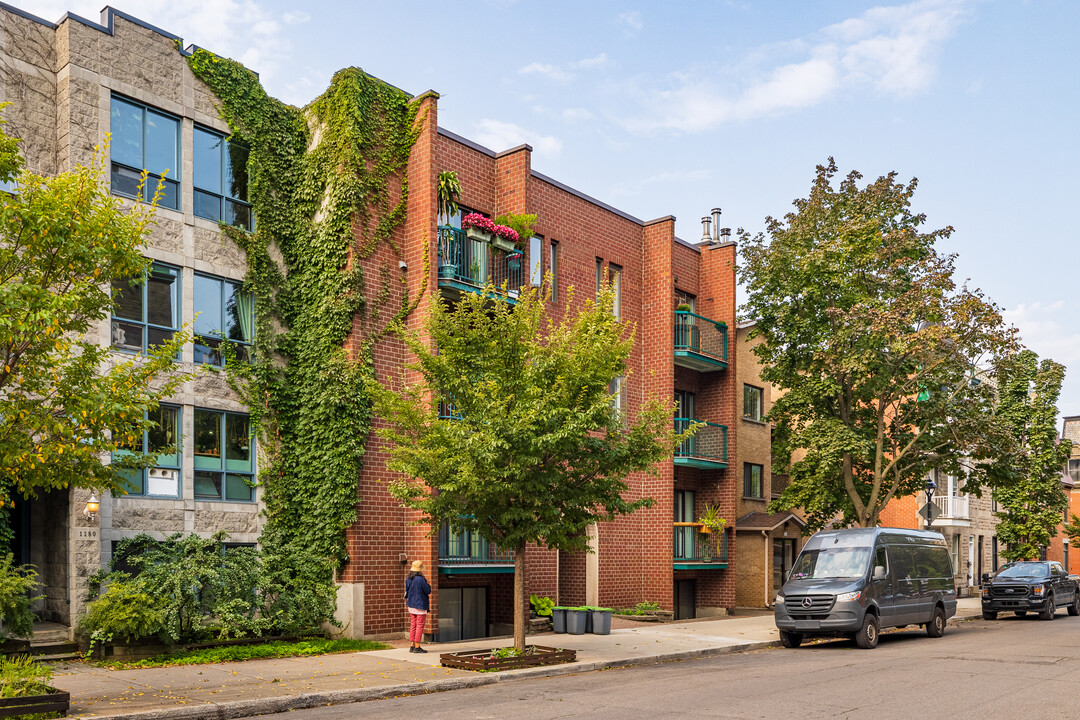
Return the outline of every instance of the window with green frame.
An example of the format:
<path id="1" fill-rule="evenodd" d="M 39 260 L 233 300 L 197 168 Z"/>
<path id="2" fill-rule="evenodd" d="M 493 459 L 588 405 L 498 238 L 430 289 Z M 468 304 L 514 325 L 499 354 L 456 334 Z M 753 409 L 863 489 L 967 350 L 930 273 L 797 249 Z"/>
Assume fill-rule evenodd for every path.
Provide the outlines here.
<path id="1" fill-rule="evenodd" d="M 197 216 L 217 222 L 221 222 L 250 231 L 254 228 L 251 208 L 248 202 L 248 181 L 247 166 L 249 151 L 244 145 L 227 140 L 223 134 L 197 126 L 194 129 L 193 187 L 194 193 L 193 213 Z"/>
<path id="2" fill-rule="evenodd" d="M 248 415 L 200 408 L 194 408 L 194 497 L 200 500 L 219 500 L 235 502 L 254 502 L 254 440 Z"/>
<path id="3" fill-rule="evenodd" d="M 236 350 L 238 360 L 247 361 L 250 357 L 254 333 L 254 294 L 242 290 L 242 284 L 238 281 L 196 273 L 193 286 L 194 294 L 193 303 L 196 316 L 194 322 L 194 362 L 222 366 L 224 362 L 224 342 L 231 342 Z"/>
<path id="4" fill-rule="evenodd" d="M 157 462 L 154 468 L 126 469 L 120 471 L 126 486 L 126 494 L 136 496 L 179 498 L 182 454 L 180 450 L 181 407 L 162 404 L 155 410 L 148 413 L 147 417 L 156 423 L 155 427 L 132 438 L 130 442 L 125 442 L 127 449 L 118 450 L 111 455 L 114 462 L 134 453 L 157 454 Z"/>
<path id="5" fill-rule="evenodd" d="M 127 352 L 144 353 L 151 347 L 155 347 L 170 341 L 180 325 L 181 274 L 179 268 L 154 262 L 148 275 L 143 278 L 119 278 L 112 281 L 112 289 L 114 300 L 112 312 L 111 343 L 115 349 Z"/>
<path id="6" fill-rule="evenodd" d="M 142 199 L 148 201 L 152 199 L 161 180 L 162 195 L 159 199 L 159 206 L 176 210 L 180 209 L 180 118 L 164 113 L 132 100 L 114 95 L 111 99 L 111 187 L 113 194 L 139 199 L 139 186 L 143 170 L 147 170 L 148 178 L 142 189 Z"/>

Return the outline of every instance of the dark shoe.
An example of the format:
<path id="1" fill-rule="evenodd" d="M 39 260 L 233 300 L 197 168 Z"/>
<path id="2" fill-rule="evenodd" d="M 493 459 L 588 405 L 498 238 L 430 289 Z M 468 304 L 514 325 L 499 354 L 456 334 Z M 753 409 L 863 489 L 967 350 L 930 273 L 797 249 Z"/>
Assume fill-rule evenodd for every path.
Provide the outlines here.
<path id="1" fill-rule="evenodd" d="M 414 653 L 418 651 L 418 648 L 414 646 L 410 646 L 409 651 L 410 653 Z"/>
<path id="2" fill-rule="evenodd" d="M 416 647 L 414 651 L 414 652 L 421 653 L 426 653 L 429 652 L 421 647 Z"/>

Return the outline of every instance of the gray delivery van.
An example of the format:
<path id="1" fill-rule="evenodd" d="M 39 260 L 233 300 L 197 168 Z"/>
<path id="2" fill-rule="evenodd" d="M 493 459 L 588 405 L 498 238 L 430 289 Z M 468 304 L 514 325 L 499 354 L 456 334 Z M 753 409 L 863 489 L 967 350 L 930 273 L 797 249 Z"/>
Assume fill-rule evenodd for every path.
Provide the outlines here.
<path id="1" fill-rule="evenodd" d="M 924 626 L 929 637 L 940 637 L 944 632 L 947 619 L 956 615 L 956 595 L 952 566 L 945 539 L 937 532 L 880 527 L 820 531 L 807 541 L 775 601 L 775 621 L 784 647 L 798 647 L 805 637 L 845 636 L 854 638 L 860 648 L 876 647 L 880 629 L 913 625 Z"/>

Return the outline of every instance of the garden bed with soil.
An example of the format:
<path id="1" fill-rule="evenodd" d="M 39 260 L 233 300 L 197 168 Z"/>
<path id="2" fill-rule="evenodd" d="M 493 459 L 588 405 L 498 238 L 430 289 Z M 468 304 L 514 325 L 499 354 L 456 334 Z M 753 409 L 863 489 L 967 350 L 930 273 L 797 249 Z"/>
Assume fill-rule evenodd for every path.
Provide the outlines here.
<path id="1" fill-rule="evenodd" d="M 70 708 L 70 693 L 60 691 L 48 686 L 40 686 L 41 693 L 14 697 L 0 698 L 0 717 L 19 717 L 43 714 L 47 717 L 53 716 L 60 717 L 66 716 Z"/>
<path id="2" fill-rule="evenodd" d="M 489 649 L 456 653 L 444 653 L 440 655 L 441 666 L 474 671 L 495 671 L 574 662 L 576 658 L 576 650 L 533 645 L 526 645 L 524 655 L 499 657 L 497 649 Z"/>

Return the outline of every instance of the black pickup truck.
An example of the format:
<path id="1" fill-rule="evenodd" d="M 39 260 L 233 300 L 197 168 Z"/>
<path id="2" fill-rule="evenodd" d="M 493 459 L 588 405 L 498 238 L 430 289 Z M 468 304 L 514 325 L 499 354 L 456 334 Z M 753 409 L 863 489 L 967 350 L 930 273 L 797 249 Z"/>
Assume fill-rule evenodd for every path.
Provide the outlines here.
<path id="1" fill-rule="evenodd" d="M 1057 607 L 1066 606 L 1070 616 L 1080 615 L 1080 586 L 1077 576 L 1068 574 L 1060 563 L 1052 561 L 1022 561 L 1005 564 L 994 576 L 982 575 L 982 617 L 988 620 L 995 620 L 999 612 L 1008 611 L 1022 617 L 1029 612 L 1038 612 L 1042 620 L 1053 620 Z"/>

